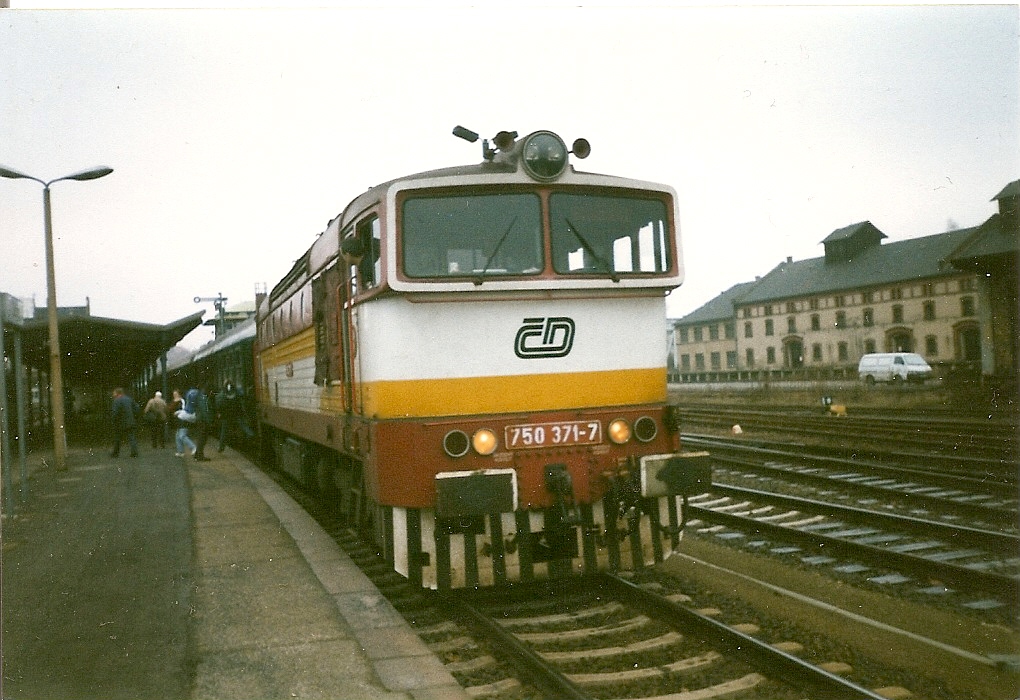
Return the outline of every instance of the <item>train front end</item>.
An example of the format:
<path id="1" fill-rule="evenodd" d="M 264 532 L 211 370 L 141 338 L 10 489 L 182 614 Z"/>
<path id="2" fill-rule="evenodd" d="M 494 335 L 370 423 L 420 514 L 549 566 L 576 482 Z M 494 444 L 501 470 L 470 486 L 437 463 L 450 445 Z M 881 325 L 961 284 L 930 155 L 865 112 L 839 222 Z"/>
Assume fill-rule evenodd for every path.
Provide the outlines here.
<path id="1" fill-rule="evenodd" d="M 377 527 L 397 570 L 422 586 L 446 589 L 639 568 L 665 559 L 680 540 L 685 496 L 704 491 L 710 476 L 706 454 L 681 452 L 676 416 L 666 397 L 665 295 L 682 281 L 675 197 L 669 186 L 574 171 L 567 154 L 587 155 L 587 143 L 576 141 L 572 151 L 552 132 L 535 132 L 520 141 L 503 131 L 479 168 L 443 171 L 396 181 L 388 188 L 381 255 L 389 292 L 359 306 L 353 325 L 358 349 L 360 413 L 371 418 L 371 448 L 367 451 L 366 488 L 378 508 Z"/>

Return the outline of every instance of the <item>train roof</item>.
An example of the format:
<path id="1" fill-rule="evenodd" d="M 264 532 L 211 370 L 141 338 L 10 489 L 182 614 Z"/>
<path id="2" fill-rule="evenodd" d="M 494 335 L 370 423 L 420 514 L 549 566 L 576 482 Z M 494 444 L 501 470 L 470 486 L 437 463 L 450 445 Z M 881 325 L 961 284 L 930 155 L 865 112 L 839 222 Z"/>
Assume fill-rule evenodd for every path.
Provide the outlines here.
<path id="1" fill-rule="evenodd" d="M 167 370 L 171 371 L 212 356 L 225 349 L 230 348 L 247 340 L 254 338 L 256 331 L 255 319 L 252 317 L 194 351 L 190 351 L 172 358 L 168 358 Z"/>

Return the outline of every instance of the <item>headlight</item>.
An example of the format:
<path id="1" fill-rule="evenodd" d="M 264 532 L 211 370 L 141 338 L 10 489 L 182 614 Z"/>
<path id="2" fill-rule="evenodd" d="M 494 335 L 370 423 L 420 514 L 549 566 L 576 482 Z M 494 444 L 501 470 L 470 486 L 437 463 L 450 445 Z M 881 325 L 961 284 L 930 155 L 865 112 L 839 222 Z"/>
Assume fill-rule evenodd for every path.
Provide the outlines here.
<path id="1" fill-rule="evenodd" d="M 641 442 L 649 442 L 655 438 L 658 430 L 657 425 L 654 419 L 648 416 L 642 416 L 635 422 L 634 431 L 635 437 Z"/>
<path id="2" fill-rule="evenodd" d="M 443 442 L 443 448 L 445 453 L 451 457 L 460 457 L 467 453 L 470 445 L 468 437 L 466 433 L 460 430 L 451 430 L 445 436 Z"/>
<path id="3" fill-rule="evenodd" d="M 608 434 L 613 443 L 619 444 L 623 444 L 629 441 L 631 437 L 631 429 L 629 424 L 623 419 L 616 419 L 611 422 L 608 427 Z"/>
<path id="4" fill-rule="evenodd" d="M 559 136 L 549 131 L 539 131 L 531 134 L 526 138 L 522 146 L 521 157 L 524 168 L 528 175 L 536 180 L 545 182 L 553 180 L 560 176 L 565 170 L 567 163 L 567 149 L 565 144 Z"/>
<path id="5" fill-rule="evenodd" d="M 475 451 L 481 455 L 489 455 L 493 453 L 497 446 L 497 440 L 495 434 L 490 429 L 479 429 L 472 437 L 472 445 Z"/>

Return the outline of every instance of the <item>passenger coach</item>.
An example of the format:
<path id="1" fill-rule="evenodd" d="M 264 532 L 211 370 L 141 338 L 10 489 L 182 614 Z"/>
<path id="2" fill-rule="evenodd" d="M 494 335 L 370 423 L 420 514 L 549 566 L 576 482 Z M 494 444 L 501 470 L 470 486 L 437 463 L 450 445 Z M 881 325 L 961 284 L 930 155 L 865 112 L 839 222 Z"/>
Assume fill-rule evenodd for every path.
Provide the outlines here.
<path id="1" fill-rule="evenodd" d="M 681 454 L 676 416 L 666 397 L 665 294 L 683 281 L 675 193 L 666 185 L 575 171 L 567 158 L 588 156 L 588 143 L 579 138 L 569 150 L 557 134 L 541 130 L 519 140 L 513 131 L 482 142 L 483 163 L 409 175 L 374 187 L 352 201 L 259 305 L 255 348 L 258 402 L 266 442 L 281 470 L 328 495 L 353 523 L 370 528 L 396 570 L 421 585 L 443 589 L 640 567 L 664 559 L 678 542 L 686 494 L 703 491 L 708 478 L 707 456 Z M 477 135 L 459 127 L 453 133 L 473 141 Z"/>

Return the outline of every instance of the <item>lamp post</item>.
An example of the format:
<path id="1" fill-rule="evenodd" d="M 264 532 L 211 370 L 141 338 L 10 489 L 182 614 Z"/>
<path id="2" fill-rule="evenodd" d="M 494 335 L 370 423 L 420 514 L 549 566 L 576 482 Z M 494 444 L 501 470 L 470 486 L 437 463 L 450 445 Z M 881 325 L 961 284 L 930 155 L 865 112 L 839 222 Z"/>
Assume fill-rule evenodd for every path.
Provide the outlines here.
<path id="1" fill-rule="evenodd" d="M 30 179 L 43 185 L 44 222 L 47 284 L 47 304 L 50 370 L 51 417 L 54 431 L 54 449 L 55 467 L 58 472 L 66 470 L 66 453 L 64 403 L 57 309 L 50 196 L 50 185 L 58 181 L 67 180 L 85 181 L 101 178 L 113 172 L 111 167 L 98 167 L 46 181 L 12 169 L 0 166 L 0 177 L 11 179 Z"/>

